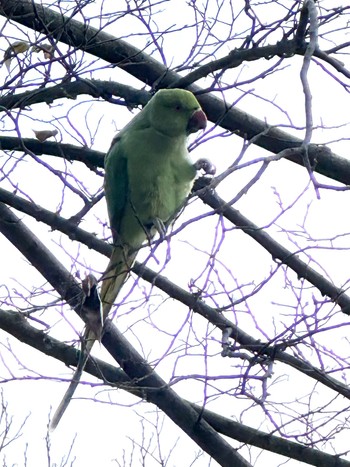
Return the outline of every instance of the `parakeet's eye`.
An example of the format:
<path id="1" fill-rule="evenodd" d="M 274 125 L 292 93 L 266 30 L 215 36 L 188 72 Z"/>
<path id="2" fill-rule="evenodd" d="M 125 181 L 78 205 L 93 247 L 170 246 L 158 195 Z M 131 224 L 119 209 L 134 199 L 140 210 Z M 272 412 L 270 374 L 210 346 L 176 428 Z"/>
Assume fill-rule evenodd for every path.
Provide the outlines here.
<path id="1" fill-rule="evenodd" d="M 176 112 L 177 111 L 181 110 L 181 105 L 179 104 L 177 104 L 175 108 Z"/>

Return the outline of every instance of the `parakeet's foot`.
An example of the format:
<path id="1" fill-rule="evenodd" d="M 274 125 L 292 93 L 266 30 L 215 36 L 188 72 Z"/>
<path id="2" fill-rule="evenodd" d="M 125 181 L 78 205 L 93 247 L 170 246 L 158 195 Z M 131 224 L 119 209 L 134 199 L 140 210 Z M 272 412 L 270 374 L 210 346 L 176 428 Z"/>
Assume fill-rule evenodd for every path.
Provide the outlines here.
<path id="1" fill-rule="evenodd" d="M 215 175 L 216 171 L 216 169 L 215 165 L 211 163 L 208 159 L 202 158 L 201 157 L 194 165 L 194 166 L 197 171 L 202 170 L 203 170 L 206 175 Z"/>

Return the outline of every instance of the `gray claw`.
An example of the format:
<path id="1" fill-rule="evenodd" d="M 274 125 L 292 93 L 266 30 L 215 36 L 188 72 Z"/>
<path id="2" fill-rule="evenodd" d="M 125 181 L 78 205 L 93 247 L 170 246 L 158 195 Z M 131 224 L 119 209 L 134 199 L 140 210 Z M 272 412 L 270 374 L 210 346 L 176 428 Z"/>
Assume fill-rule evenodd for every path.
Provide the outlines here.
<path id="1" fill-rule="evenodd" d="M 159 235 L 161 240 L 163 240 L 166 234 L 166 227 L 161 219 L 157 218 L 156 217 L 153 221 L 153 224 Z"/>
<path id="2" fill-rule="evenodd" d="M 194 166 L 197 171 L 202 170 L 203 170 L 206 175 L 215 175 L 216 171 L 216 167 L 207 159 L 203 158 L 200 158 L 194 165 Z"/>

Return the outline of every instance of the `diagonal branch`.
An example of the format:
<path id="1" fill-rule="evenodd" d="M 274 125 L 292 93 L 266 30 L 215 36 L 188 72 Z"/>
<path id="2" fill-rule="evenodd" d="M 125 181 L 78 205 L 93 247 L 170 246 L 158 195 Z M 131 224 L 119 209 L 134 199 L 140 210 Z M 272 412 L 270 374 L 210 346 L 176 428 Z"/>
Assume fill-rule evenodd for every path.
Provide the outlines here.
<path id="1" fill-rule="evenodd" d="M 100 240 L 95 236 L 78 227 L 74 222 L 50 211 L 21 197 L 1 188 L 0 189 L 0 202 L 4 203 L 34 218 L 39 222 L 42 222 L 49 226 L 54 230 L 58 230 L 66 235 L 72 240 L 78 241 L 84 244 L 89 248 L 94 250 L 106 256 L 110 255 L 111 251 L 111 246 Z"/>
<path id="2" fill-rule="evenodd" d="M 0 231 L 30 262 L 57 291 L 62 298 L 73 308 L 79 307 L 81 294 L 81 289 L 77 281 L 71 275 L 67 274 L 65 268 L 56 258 L 24 224 L 5 204 L 0 203 Z"/>
<path id="3" fill-rule="evenodd" d="M 237 452 L 217 434 L 215 430 L 193 408 L 191 404 L 181 398 L 172 390 L 168 388 L 166 383 L 138 353 L 129 343 L 122 333 L 108 321 L 102 342 L 109 352 L 137 387 L 143 388 L 147 387 L 147 401 L 155 404 L 165 413 L 193 439 L 200 446 L 223 466 L 248 466 L 250 464 L 244 460 L 238 452 Z"/>

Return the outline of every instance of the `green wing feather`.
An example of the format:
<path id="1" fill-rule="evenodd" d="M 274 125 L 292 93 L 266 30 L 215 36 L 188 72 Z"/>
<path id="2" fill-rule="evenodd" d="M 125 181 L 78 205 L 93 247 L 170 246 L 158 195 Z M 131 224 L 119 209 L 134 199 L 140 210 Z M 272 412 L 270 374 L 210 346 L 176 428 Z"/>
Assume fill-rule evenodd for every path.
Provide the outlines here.
<path id="1" fill-rule="evenodd" d="M 113 251 L 108 265 L 102 278 L 101 299 L 103 306 L 103 322 L 107 317 L 114 302 L 132 267 L 138 250 L 146 238 L 146 233 L 142 234 L 139 243 L 135 244 L 133 237 L 133 230 L 125 232 L 125 220 L 132 210 L 132 206 L 130 205 L 128 167 L 128 161 L 122 145 L 121 137 L 117 137 L 106 156 L 105 165 L 105 193 L 113 240 Z"/>
<path id="2" fill-rule="evenodd" d="M 113 142 L 110 149 L 106 155 L 105 160 L 105 179 L 104 186 L 108 212 L 114 243 L 118 242 L 118 233 L 120 230 L 122 220 L 127 200 L 128 190 L 127 158 L 122 150 L 120 137 L 116 137 Z"/>

